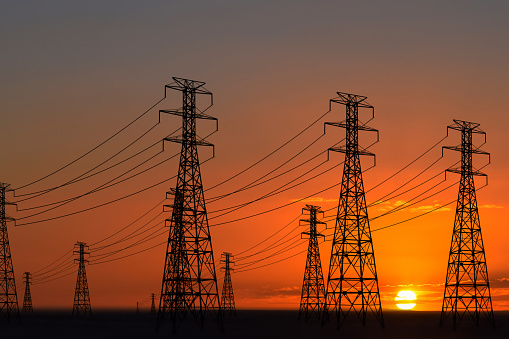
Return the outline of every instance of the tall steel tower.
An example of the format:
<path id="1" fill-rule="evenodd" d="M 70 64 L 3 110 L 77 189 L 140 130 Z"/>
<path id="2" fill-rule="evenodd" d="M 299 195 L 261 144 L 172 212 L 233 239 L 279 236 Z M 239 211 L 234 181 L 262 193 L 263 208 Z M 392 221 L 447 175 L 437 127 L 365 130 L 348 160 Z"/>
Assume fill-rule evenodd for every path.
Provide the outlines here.
<path id="1" fill-rule="evenodd" d="M 369 310 L 383 327 L 384 323 L 379 292 L 374 252 L 365 197 L 360 159 L 360 155 L 375 156 L 358 145 L 358 130 L 367 131 L 378 131 L 359 122 L 358 114 L 360 108 L 372 109 L 374 118 L 374 108 L 365 101 L 367 97 L 346 93 L 338 92 L 339 97 L 331 99 L 331 103 L 338 103 L 346 106 L 346 120 L 338 123 L 325 123 L 333 126 L 346 128 L 346 145 L 332 148 L 329 150 L 345 153 L 344 167 L 337 215 L 330 259 L 324 316 L 324 321 L 329 319 L 332 313 L 336 313 L 338 329 L 351 311 L 355 312 L 364 326 Z"/>
<path id="2" fill-rule="evenodd" d="M 78 272 L 76 285 L 74 299 L 73 309 L 72 314 L 77 316 L 91 314 L 91 309 L 89 291 L 87 279 L 85 265 L 89 262 L 85 258 L 89 253 L 85 251 L 89 247 L 83 242 L 77 242 L 75 245 L 75 249 L 73 253 L 78 255 L 78 259 L 74 259 L 78 264 Z"/>
<path id="3" fill-rule="evenodd" d="M 225 265 L 221 268 L 225 273 L 222 291 L 221 300 L 221 304 L 222 310 L 225 315 L 236 315 L 235 303 L 234 298 L 233 288 L 231 278 L 231 271 L 235 270 L 230 266 L 234 263 L 232 259 L 233 257 L 232 253 L 227 252 L 223 252 L 220 262 Z"/>
<path id="4" fill-rule="evenodd" d="M 170 228 L 163 275 L 160 302 L 158 312 L 158 326 L 165 318 L 169 317 L 175 330 L 178 321 L 182 320 L 188 312 L 192 314 L 202 328 L 207 311 L 217 319 L 222 327 L 222 319 L 214 259 L 203 190 L 197 146 L 214 146 L 196 135 L 196 119 L 218 120 L 198 110 L 196 106 L 196 94 L 213 95 L 204 88 L 204 82 L 173 77 L 174 83 L 165 86 L 166 88 L 181 91 L 183 96 L 183 107 L 177 110 L 163 110 L 159 112 L 182 116 L 182 135 L 164 139 L 182 144 L 176 188 L 166 195 L 173 195 L 173 204 L 166 206 L 172 208 L 171 218 L 166 220 Z"/>
<path id="5" fill-rule="evenodd" d="M 9 321 L 11 316 L 19 317 L 19 310 L 14 273 L 9 242 L 7 226 L 7 221 L 14 221 L 14 219 L 6 215 L 6 205 L 14 205 L 16 204 L 6 201 L 6 193 L 10 184 L 0 183 L 0 314 L 6 316 Z"/>
<path id="6" fill-rule="evenodd" d="M 154 314 L 156 313 L 155 302 L 155 295 L 153 292 L 151 295 L 151 305 L 150 314 Z"/>
<path id="7" fill-rule="evenodd" d="M 319 206 L 307 205 L 302 212 L 309 214 L 309 218 L 299 220 L 309 226 L 309 231 L 301 233 L 309 238 L 308 249 L 301 296 L 299 315 L 299 320 L 304 313 L 306 321 L 314 314 L 319 320 L 323 313 L 325 305 L 325 289 L 318 242 L 318 237 L 326 238 L 322 234 L 317 232 L 317 224 L 327 225 L 323 222 L 318 221 L 318 214 L 323 212 Z"/>
<path id="8" fill-rule="evenodd" d="M 31 274 L 28 272 L 24 272 L 23 281 L 24 279 L 25 285 L 25 291 L 23 304 L 22 311 L 23 314 L 33 313 L 32 299 L 30 290 L 31 280 Z"/>
<path id="9" fill-rule="evenodd" d="M 455 219 L 447 270 L 442 310 L 440 322 L 441 326 L 452 314 L 454 328 L 467 313 L 478 326 L 481 314 L 485 316 L 494 327 L 494 318 L 491 299 L 487 267 L 483 243 L 474 182 L 474 176 L 487 176 L 473 167 L 472 160 L 472 154 L 489 154 L 472 145 L 472 134 L 483 134 L 486 142 L 486 133 L 479 128 L 479 124 L 454 119 L 454 124 L 447 127 L 461 132 L 461 145 L 452 147 L 446 146 L 442 148 L 461 152 L 461 166 L 457 168 L 450 168 L 446 171 L 461 174 Z"/>

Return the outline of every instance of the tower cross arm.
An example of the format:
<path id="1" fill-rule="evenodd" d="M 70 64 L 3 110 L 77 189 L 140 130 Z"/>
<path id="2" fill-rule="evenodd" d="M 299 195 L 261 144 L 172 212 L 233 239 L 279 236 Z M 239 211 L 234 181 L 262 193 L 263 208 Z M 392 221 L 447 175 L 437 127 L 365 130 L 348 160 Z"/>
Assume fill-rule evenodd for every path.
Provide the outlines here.
<path id="1" fill-rule="evenodd" d="M 311 236 L 314 235 L 318 237 L 322 237 L 325 238 L 325 235 L 324 235 L 320 233 L 316 233 L 314 234 L 310 232 L 302 232 L 301 235 L 301 239 L 306 239 L 308 238 L 304 238 L 303 235 Z"/>
<path id="2" fill-rule="evenodd" d="M 476 176 L 483 176 L 487 177 L 487 174 L 484 173 L 478 170 L 473 169 L 467 173 Z M 462 169 L 457 167 L 456 168 L 452 168 L 446 169 L 446 172 L 450 172 L 460 174 L 462 174 Z"/>
<path id="3" fill-rule="evenodd" d="M 174 90 L 183 91 L 188 91 L 190 90 L 194 92 L 199 94 L 203 94 L 212 95 L 212 93 L 208 90 L 204 88 L 205 82 L 187 79 L 177 77 L 173 77 L 171 78 L 175 81 L 173 83 L 165 85 L 165 88 L 174 89 Z"/>
<path id="4" fill-rule="evenodd" d="M 324 125 L 324 133 L 325 131 L 325 126 L 328 125 L 343 128 L 349 128 L 349 127 L 345 121 L 341 121 L 343 122 L 325 122 Z M 359 125 L 358 127 L 357 125 L 357 130 L 367 131 L 378 132 L 378 130 L 374 128 L 364 125 Z"/>
<path id="5" fill-rule="evenodd" d="M 365 96 L 357 95 L 344 92 L 337 92 L 338 96 L 337 98 L 330 99 L 331 102 L 333 102 L 341 104 L 357 104 L 359 108 L 360 107 L 369 108 L 373 108 L 373 106 L 366 102 L 364 101 L 368 98 Z"/>
<path id="6" fill-rule="evenodd" d="M 162 113 L 174 115 L 183 117 L 184 113 L 182 109 L 162 109 L 160 110 L 159 111 L 159 115 Z M 198 119 L 215 120 L 215 121 L 219 120 L 217 118 L 207 114 L 200 112 L 196 112 L 198 113 L 195 113 L 194 117 Z"/>
<path id="7" fill-rule="evenodd" d="M 348 151 L 346 147 L 344 146 L 341 146 L 337 147 L 332 147 L 327 150 L 337 152 L 343 153 L 347 153 Z M 357 151 L 359 155 L 375 156 L 375 154 L 371 152 L 369 152 L 365 150 L 359 150 Z"/>
<path id="8" fill-rule="evenodd" d="M 447 149 L 460 152 L 464 151 L 463 147 L 461 146 L 442 146 L 442 150 Z M 476 154 L 490 155 L 490 153 L 479 149 L 472 149 L 468 151 Z"/>
<path id="9" fill-rule="evenodd" d="M 175 136 L 177 137 L 167 137 L 162 140 L 179 143 L 189 142 L 189 140 L 185 140 L 181 137 L 179 136 Z M 213 144 L 204 140 L 195 140 L 190 143 L 194 145 L 207 146 L 214 146 Z"/>

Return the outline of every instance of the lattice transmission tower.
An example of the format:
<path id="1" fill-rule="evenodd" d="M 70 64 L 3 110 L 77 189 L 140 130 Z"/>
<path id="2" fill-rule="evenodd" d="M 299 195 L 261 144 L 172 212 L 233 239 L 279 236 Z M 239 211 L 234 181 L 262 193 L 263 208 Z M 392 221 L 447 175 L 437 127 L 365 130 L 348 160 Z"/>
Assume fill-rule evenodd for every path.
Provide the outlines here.
<path id="1" fill-rule="evenodd" d="M 346 120 L 338 123 L 327 122 L 326 124 L 346 129 L 346 145 L 328 149 L 334 151 L 345 153 L 344 167 L 336 221 L 331 252 L 326 293 L 326 302 L 323 321 L 329 320 L 331 314 L 336 313 L 338 329 L 351 311 L 355 312 L 364 326 L 369 311 L 384 326 L 378 283 L 374 252 L 367 209 L 361 168 L 360 155 L 375 156 L 358 145 L 358 131 L 375 131 L 378 139 L 378 130 L 368 127 L 358 121 L 359 108 L 367 108 L 372 110 L 374 118 L 374 108 L 365 101 L 368 97 L 338 92 L 339 97 L 330 100 L 330 104 L 338 103 L 346 106 Z"/>
<path id="2" fill-rule="evenodd" d="M 89 261 L 84 258 L 90 254 L 85 250 L 88 250 L 88 246 L 83 242 L 76 242 L 75 247 L 74 254 L 78 255 L 78 259 L 75 259 L 75 263 L 78 262 L 78 272 L 76 285 L 74 299 L 73 309 L 72 314 L 77 316 L 91 314 L 91 309 L 89 291 L 86 273 L 86 264 Z"/>
<path id="3" fill-rule="evenodd" d="M 225 272 L 223 285 L 221 299 L 221 304 L 222 310 L 225 315 L 236 315 L 235 303 L 234 298 L 233 288 L 231 278 L 231 271 L 235 270 L 230 266 L 234 265 L 233 256 L 230 252 L 223 252 L 220 262 L 224 264 L 224 266 L 220 268 Z"/>
<path id="4" fill-rule="evenodd" d="M 299 316 L 299 321 L 304 314 L 306 322 L 310 316 L 315 316 L 320 319 L 323 313 L 325 305 L 325 288 L 319 250 L 319 243 L 318 238 L 321 237 L 325 238 L 325 236 L 317 231 L 317 224 L 327 225 L 324 222 L 318 221 L 318 214 L 324 214 L 319 206 L 307 205 L 302 211 L 303 214 L 309 214 L 309 218 L 299 220 L 309 226 L 309 231 L 301 233 L 309 238 L 307 256 L 302 289 Z"/>
<path id="5" fill-rule="evenodd" d="M 474 146 L 472 140 L 473 134 L 483 134 L 486 142 L 486 133 L 479 128 L 479 124 L 454 119 L 454 124 L 449 126 L 447 130 L 451 129 L 461 131 L 461 146 L 446 146 L 442 148 L 461 152 L 461 167 L 447 169 L 447 171 L 460 174 L 459 191 L 446 278 L 440 324 L 442 324 L 452 315 L 454 327 L 460 322 L 464 315 L 469 314 L 478 326 L 480 317 L 483 314 L 493 326 L 495 325 L 490 292 L 488 274 L 485 253 L 483 243 L 474 182 L 474 176 L 488 176 L 474 168 L 472 161 L 473 154 L 490 155 Z"/>
<path id="6" fill-rule="evenodd" d="M 204 88 L 204 82 L 173 77 L 174 83 L 165 86 L 165 88 L 181 91 L 183 96 L 183 104 L 181 108 L 176 110 L 160 110 L 160 113 L 167 113 L 182 117 L 182 136 L 165 138 L 165 140 L 180 143 L 181 149 L 179 170 L 175 189 L 167 193 L 167 197 L 173 195 L 173 204 L 164 206 L 172 209 L 171 218 L 166 220 L 166 224 L 170 226 L 158 313 L 157 325 L 167 318 L 172 320 L 174 331 L 178 323 L 190 312 L 198 322 L 200 327 L 204 325 L 205 314 L 209 313 L 222 325 L 222 319 L 214 259 L 203 190 L 197 146 L 213 146 L 212 144 L 198 137 L 196 133 L 196 119 L 204 119 L 215 120 L 217 129 L 217 119 L 198 110 L 196 106 L 196 98 L 197 94 L 209 95 L 212 100 L 212 93 Z"/>
<path id="7" fill-rule="evenodd" d="M 8 235 L 7 222 L 15 220 L 6 214 L 6 205 L 14 205 L 16 204 L 6 201 L 6 192 L 11 191 L 8 184 L 4 183 L 0 183 L 0 314 L 6 316 L 8 320 L 13 316 L 19 317 L 19 310 L 14 273 Z"/>
<path id="8" fill-rule="evenodd" d="M 150 312 L 151 314 L 155 314 L 156 313 L 155 302 L 155 295 L 153 292 L 151 295 L 151 307 Z"/>
<path id="9" fill-rule="evenodd" d="M 25 291 L 22 310 L 22 313 L 25 314 L 33 313 L 33 309 L 31 293 L 30 289 L 31 281 L 31 274 L 28 272 L 24 272 L 23 279 L 25 283 Z"/>

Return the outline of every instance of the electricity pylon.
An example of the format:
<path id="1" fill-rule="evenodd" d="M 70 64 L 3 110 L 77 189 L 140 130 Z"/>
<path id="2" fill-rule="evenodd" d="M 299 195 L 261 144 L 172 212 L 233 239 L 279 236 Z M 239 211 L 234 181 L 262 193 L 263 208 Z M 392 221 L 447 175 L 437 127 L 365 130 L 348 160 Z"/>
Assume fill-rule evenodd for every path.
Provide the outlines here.
<path id="1" fill-rule="evenodd" d="M 330 259 L 326 296 L 326 302 L 323 321 L 329 320 L 331 314 L 336 313 L 338 329 L 342 324 L 351 311 L 356 313 L 364 326 L 368 312 L 372 313 L 382 326 L 384 326 L 378 283 L 374 252 L 365 197 L 360 159 L 360 155 L 375 156 L 358 145 L 358 130 L 376 132 L 378 137 L 378 131 L 359 122 L 358 114 L 360 108 L 372 109 L 374 118 L 374 108 L 365 101 L 368 97 L 338 92 L 339 97 L 331 99 L 331 103 L 338 103 L 346 106 L 346 120 L 338 123 L 327 122 L 326 124 L 346 129 L 346 146 L 334 147 L 328 150 L 345 153 L 344 167 L 336 221 Z"/>
<path id="2" fill-rule="evenodd" d="M 78 272 L 76 285 L 74 299 L 73 309 L 72 314 L 77 316 L 91 314 L 91 309 L 89 291 L 87 279 L 85 265 L 89 262 L 85 258 L 89 253 L 84 250 L 89 248 L 84 242 L 77 242 L 74 247 L 78 249 L 72 252 L 80 257 L 74 261 L 78 263 Z"/>
<path id="3" fill-rule="evenodd" d="M 310 218 L 299 220 L 309 226 L 309 231 L 301 233 L 309 238 L 308 249 L 301 296 L 299 315 L 299 320 L 304 313 L 306 321 L 314 314 L 319 320 L 323 314 L 325 303 L 325 289 L 318 242 L 318 237 L 326 237 L 322 234 L 317 232 L 317 224 L 327 225 L 324 222 L 318 221 L 317 213 L 321 213 L 323 216 L 323 212 L 319 206 L 308 205 L 302 210 L 303 214 L 308 211 Z"/>
<path id="4" fill-rule="evenodd" d="M 23 277 L 25 284 L 25 291 L 23 304 L 22 311 L 23 314 L 33 313 L 32 299 L 30 290 L 31 280 L 31 274 L 28 272 L 24 272 L 24 276 Z"/>
<path id="5" fill-rule="evenodd" d="M 158 326 L 167 316 L 172 321 L 174 332 L 177 325 L 188 313 L 192 314 L 202 328 L 206 312 L 216 318 L 222 328 L 222 319 L 212 245 L 203 190 L 197 146 L 214 146 L 196 135 L 196 119 L 216 120 L 217 131 L 217 119 L 198 110 L 196 106 L 196 94 L 213 95 L 204 88 L 204 82 L 173 77 L 174 83 L 165 86 L 165 88 L 181 91 L 183 96 L 183 107 L 177 110 L 160 110 L 160 113 L 165 113 L 182 116 L 182 135 L 177 137 L 168 137 L 163 140 L 181 143 L 181 150 L 179 170 L 175 189 L 167 193 L 167 197 L 173 195 L 173 204 L 164 206 L 172 208 L 171 218 L 166 220 L 166 224 L 170 226 L 162 283 L 157 322 Z"/>
<path id="6" fill-rule="evenodd" d="M 224 264 L 224 266 L 220 268 L 225 272 L 223 285 L 221 299 L 221 304 L 222 310 L 225 315 L 236 315 L 235 303 L 234 298 L 233 288 L 231 278 L 231 271 L 235 270 L 230 266 L 235 263 L 232 261 L 233 255 L 228 252 L 223 252 L 220 262 Z"/>
<path id="7" fill-rule="evenodd" d="M 155 304 L 155 295 L 153 292 L 151 295 L 151 307 L 150 312 L 151 314 L 155 314 L 156 313 Z"/>
<path id="8" fill-rule="evenodd" d="M 453 147 L 445 146 L 443 148 L 461 152 L 461 166 L 457 168 L 450 168 L 446 171 L 461 174 L 455 219 L 447 270 L 440 324 L 442 325 L 447 318 L 452 315 L 454 327 L 455 329 L 465 314 L 469 314 L 478 326 L 480 316 L 484 315 L 493 326 L 495 325 L 490 292 L 487 267 L 483 243 L 474 182 L 474 176 L 488 176 L 473 167 L 472 160 L 472 154 L 489 154 L 472 145 L 472 134 L 483 134 L 486 142 L 486 133 L 479 128 L 479 124 L 454 119 L 454 124 L 447 127 L 461 132 L 461 145 Z"/>
<path id="9" fill-rule="evenodd" d="M 4 183 L 0 183 L 0 314 L 6 316 L 8 321 L 12 315 L 13 316 L 19 317 L 19 310 L 14 273 L 8 235 L 7 224 L 8 221 L 14 221 L 14 219 L 6 215 L 6 205 L 14 205 L 16 204 L 6 201 L 6 192 L 12 190 L 8 190 L 9 184 Z"/>

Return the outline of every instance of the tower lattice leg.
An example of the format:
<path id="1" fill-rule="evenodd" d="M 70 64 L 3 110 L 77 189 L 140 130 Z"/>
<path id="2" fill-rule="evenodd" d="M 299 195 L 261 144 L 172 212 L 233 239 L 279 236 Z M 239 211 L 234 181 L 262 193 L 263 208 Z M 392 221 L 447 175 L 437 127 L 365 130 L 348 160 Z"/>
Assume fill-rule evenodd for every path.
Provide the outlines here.
<path id="1" fill-rule="evenodd" d="M 324 320 L 328 320 L 331 314 L 336 314 L 338 328 L 342 324 L 350 312 L 356 313 L 364 326 L 368 312 L 372 313 L 382 326 L 384 325 L 373 246 L 365 197 L 360 159 L 360 155 L 374 155 L 359 147 L 358 140 L 358 130 L 378 131 L 359 123 L 358 114 L 359 107 L 374 108 L 365 102 L 366 97 L 338 92 L 339 97 L 330 101 L 346 105 L 346 121 L 339 123 L 325 123 L 346 129 L 346 145 L 329 150 L 345 153 L 344 167 L 337 215 L 331 253 L 327 285 L 325 315 Z"/>
<path id="2" fill-rule="evenodd" d="M 234 298 L 233 287 L 231 277 L 231 271 L 233 271 L 232 264 L 234 264 L 233 260 L 233 255 L 228 252 L 223 252 L 221 262 L 225 265 L 221 268 L 225 273 L 222 291 L 221 300 L 221 304 L 222 310 L 224 314 L 229 316 L 236 315 L 235 303 Z"/>
<path id="3" fill-rule="evenodd" d="M 81 316 L 91 315 L 91 308 L 89 291 L 85 265 L 89 262 L 85 258 L 89 253 L 85 250 L 89 248 L 85 243 L 81 242 L 77 242 L 75 246 L 76 250 L 75 249 L 74 254 L 78 255 L 78 259 L 74 259 L 78 264 L 78 272 L 76 285 L 74 299 L 72 315 Z"/>
<path id="4" fill-rule="evenodd" d="M 23 303 L 22 312 L 24 314 L 28 314 L 33 313 L 32 299 L 31 294 L 30 288 L 31 282 L 31 275 L 29 272 L 25 272 L 23 278 L 24 278 L 25 286 L 25 291 Z"/>
<path id="5" fill-rule="evenodd" d="M 447 128 L 461 131 L 462 141 L 461 146 L 444 148 L 461 152 L 461 166 L 457 168 L 451 168 L 446 171 L 461 174 L 455 219 L 447 270 L 440 324 L 444 323 L 448 317 L 452 317 L 455 328 L 467 313 L 473 320 L 477 326 L 482 315 L 486 317 L 491 324 L 495 326 L 490 291 L 487 267 L 477 203 L 474 181 L 474 176 L 486 176 L 472 166 L 472 154 L 490 154 L 473 147 L 472 142 L 473 133 L 486 134 L 478 128 L 479 124 L 458 120 L 454 120 L 454 124 Z"/>
<path id="6" fill-rule="evenodd" d="M 203 119 L 217 120 L 217 119 L 198 111 L 196 105 L 196 94 L 213 95 L 204 88 L 202 82 L 179 78 L 173 78 L 175 82 L 165 87 L 183 92 L 183 107 L 178 110 L 163 110 L 159 112 L 182 116 L 182 136 L 164 139 L 182 144 L 176 188 L 167 194 L 173 195 L 173 204 L 165 207 L 172 207 L 172 217 L 166 221 L 170 227 L 158 314 L 158 323 L 169 317 L 175 329 L 179 322 L 190 312 L 198 321 L 203 328 L 205 313 L 209 312 L 217 319 L 222 327 L 222 320 L 212 245 L 207 216 L 197 148 L 198 145 L 209 146 L 214 146 L 196 136 L 196 119 Z"/>
<path id="7" fill-rule="evenodd" d="M 6 205 L 15 205 L 6 200 L 6 193 L 8 190 L 9 185 L 4 183 L 0 183 L 0 314 L 5 316 L 9 320 L 11 316 L 19 317 L 19 310 L 14 273 L 8 235 L 7 224 L 8 221 L 14 221 L 14 219 L 6 215 Z"/>
<path id="8" fill-rule="evenodd" d="M 319 206 L 307 205 L 303 209 L 303 213 L 307 212 L 309 215 L 309 219 L 300 219 L 310 226 L 308 231 L 301 234 L 309 237 L 307 256 L 302 289 L 299 313 L 299 320 L 304 315 L 306 321 L 313 316 L 320 319 L 323 313 L 325 305 L 325 289 L 319 249 L 318 237 L 325 237 L 322 234 L 317 232 L 317 224 L 326 224 L 318 220 L 317 214 L 323 213 Z"/>

